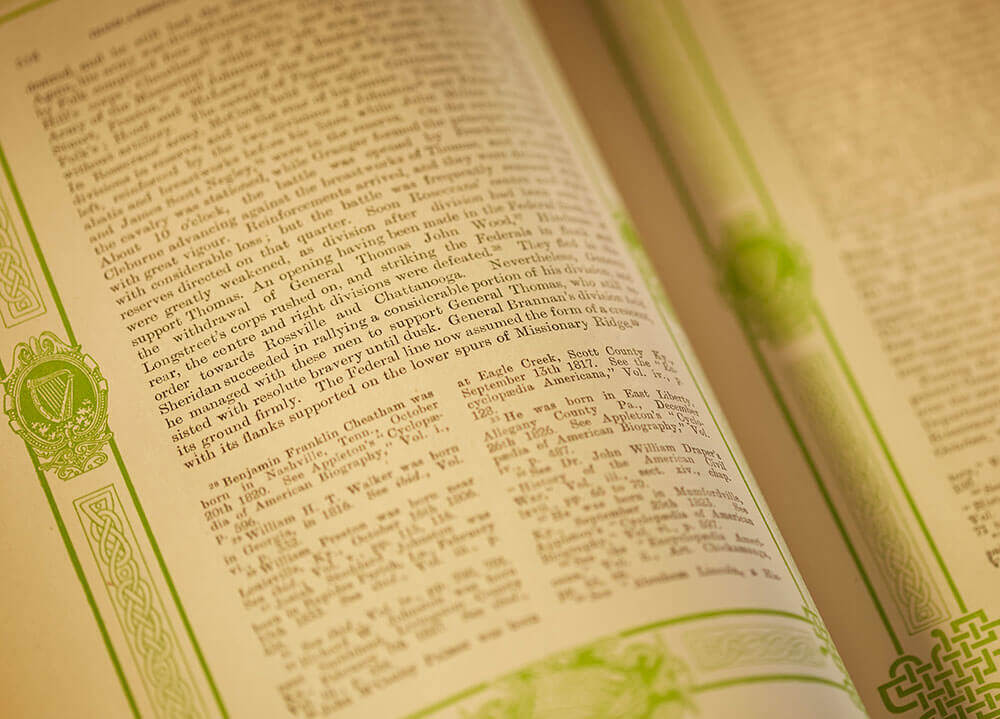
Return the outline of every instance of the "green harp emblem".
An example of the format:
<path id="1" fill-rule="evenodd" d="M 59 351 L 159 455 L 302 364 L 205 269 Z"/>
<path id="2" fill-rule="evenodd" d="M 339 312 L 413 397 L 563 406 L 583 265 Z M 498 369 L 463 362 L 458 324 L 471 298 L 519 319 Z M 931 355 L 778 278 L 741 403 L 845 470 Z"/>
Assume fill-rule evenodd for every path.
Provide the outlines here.
<path id="1" fill-rule="evenodd" d="M 68 420 L 72 412 L 73 388 L 73 374 L 68 370 L 62 369 L 38 378 L 27 380 L 26 385 L 32 400 L 39 411 L 45 418 L 54 423 L 61 423 Z"/>
<path id="2" fill-rule="evenodd" d="M 4 408 L 11 427 L 25 442 L 37 457 L 40 470 L 53 472 L 61 479 L 68 480 L 105 463 L 107 459 L 106 446 L 112 436 L 108 426 L 107 383 L 93 359 L 80 351 L 79 346 L 66 344 L 49 331 L 15 346 L 12 370 L 3 380 L 5 393 Z"/>

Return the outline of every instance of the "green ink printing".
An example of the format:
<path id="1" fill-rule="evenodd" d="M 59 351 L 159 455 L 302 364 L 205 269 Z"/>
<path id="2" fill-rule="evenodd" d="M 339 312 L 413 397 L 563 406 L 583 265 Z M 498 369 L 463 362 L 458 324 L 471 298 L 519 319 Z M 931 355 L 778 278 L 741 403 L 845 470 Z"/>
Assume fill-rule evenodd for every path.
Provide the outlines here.
<path id="1" fill-rule="evenodd" d="M 632 719 L 680 719 L 697 711 L 691 699 L 693 681 L 690 670 L 683 660 L 670 653 L 659 637 L 649 641 L 625 641 L 621 639 L 609 639 L 556 655 L 527 667 L 497 683 L 495 688 L 501 695 L 487 701 L 471 714 L 464 715 L 469 719 L 615 719 L 626 716 Z"/>
<path id="2" fill-rule="evenodd" d="M 38 288 L 25 260 L 24 252 L 14 228 L 12 218 L 2 199 L 0 199 L 0 320 L 5 326 L 10 327 L 43 314 L 45 310 Z"/>
<path id="3" fill-rule="evenodd" d="M 153 585 L 132 531 L 113 485 L 109 485 L 73 501 L 74 505 L 135 659 L 158 716 L 164 719 L 198 719 L 203 716 L 195 702 L 195 693 L 185 665 L 176 652 L 177 640 L 165 615 L 162 603 Z"/>
<path id="4" fill-rule="evenodd" d="M 801 249 L 787 240 L 781 230 L 764 222 L 754 214 L 748 213 L 728 223 L 725 227 L 721 261 L 723 291 L 735 308 L 755 333 L 776 344 L 781 344 L 804 334 L 810 329 L 813 309 L 813 298 L 810 268 Z"/>
<path id="5" fill-rule="evenodd" d="M 890 680 L 879 687 L 879 693 L 886 708 L 895 715 L 918 710 L 920 719 L 993 719 L 1000 716 L 1000 638 L 997 633 L 1000 620 L 988 621 L 985 612 L 979 610 L 958 618 L 948 624 L 948 631 L 938 628 L 930 632 L 936 641 L 927 660 L 909 654 L 901 656 L 894 661 L 889 670 Z"/>
<path id="6" fill-rule="evenodd" d="M 54 472 L 60 479 L 67 480 L 89 471 L 105 463 L 108 458 L 105 448 L 112 436 L 108 426 L 107 383 L 93 359 L 80 351 L 79 346 L 66 344 L 49 331 L 15 346 L 12 370 L 3 381 L 5 392 L 4 411 L 14 432 L 21 437 L 38 458 L 40 470 Z"/>

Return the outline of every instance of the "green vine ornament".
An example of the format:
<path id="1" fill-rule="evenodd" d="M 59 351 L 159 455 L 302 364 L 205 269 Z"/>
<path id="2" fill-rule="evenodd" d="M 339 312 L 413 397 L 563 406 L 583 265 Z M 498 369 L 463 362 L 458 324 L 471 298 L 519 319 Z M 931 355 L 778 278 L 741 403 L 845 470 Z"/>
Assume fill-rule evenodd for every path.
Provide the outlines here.
<path id="1" fill-rule="evenodd" d="M 464 719 L 621 719 L 681 719 L 695 708 L 690 698 L 692 682 L 690 670 L 683 661 L 669 652 L 659 638 L 651 641 L 629 643 L 621 639 L 608 640 L 559 654 L 537 663 L 501 680 L 494 687 L 502 695 L 488 701 L 472 713 L 463 714 Z"/>

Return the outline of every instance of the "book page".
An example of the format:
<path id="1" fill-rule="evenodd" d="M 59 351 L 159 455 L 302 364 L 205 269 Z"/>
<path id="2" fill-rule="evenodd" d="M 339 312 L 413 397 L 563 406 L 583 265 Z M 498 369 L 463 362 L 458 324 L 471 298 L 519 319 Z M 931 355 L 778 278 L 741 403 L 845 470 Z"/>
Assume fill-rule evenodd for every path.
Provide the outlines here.
<path id="1" fill-rule="evenodd" d="M 997 530 L 990 510 L 997 462 L 995 324 L 989 301 L 995 291 L 996 245 L 990 238 L 994 188 L 991 86 L 995 79 L 990 40 L 999 19 L 993 5 L 726 2 L 710 3 L 594 3 L 596 20 L 619 53 L 619 65 L 669 175 L 690 193 L 689 215 L 719 273 L 717 281 L 733 308 L 823 498 L 810 507 L 777 515 L 790 537 L 820 513 L 833 519 L 840 535 L 820 544 L 792 543 L 872 714 L 934 716 L 973 711 L 996 700 L 993 685 L 996 561 Z M 852 571 L 815 571 L 832 555 L 847 552 L 855 562 Z"/>
<path id="2" fill-rule="evenodd" d="M 5 401 L 2 567 L 19 585 L 3 599 L 2 641 L 12 658 L 1 682 L 6 710 L 17 716 L 299 717 L 694 716 L 773 716 L 775 710 L 826 717 L 862 716 L 857 695 L 780 538 L 526 12 L 515 3 L 94 2 L 85 7 L 59 0 L 25 6 L 0 17 L 3 288 L 0 341 Z"/>

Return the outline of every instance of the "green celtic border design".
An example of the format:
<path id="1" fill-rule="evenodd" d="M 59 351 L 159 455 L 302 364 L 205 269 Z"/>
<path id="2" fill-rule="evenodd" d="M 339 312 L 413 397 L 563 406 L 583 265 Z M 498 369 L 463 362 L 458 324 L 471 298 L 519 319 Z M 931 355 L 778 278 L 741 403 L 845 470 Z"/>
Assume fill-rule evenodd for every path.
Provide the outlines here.
<path id="1" fill-rule="evenodd" d="M 683 5 L 669 0 L 659 3 L 673 26 L 710 109 L 706 115 L 721 124 L 720 144 L 733 151 L 748 188 L 772 226 L 771 237 L 762 237 L 744 261 L 738 248 L 739 236 L 761 234 L 723 226 L 721 248 L 713 241 L 708 227 L 629 59 L 628 52 L 599 0 L 590 0 L 591 10 L 654 143 L 658 154 L 705 253 L 717 261 L 723 272 L 723 290 L 737 310 L 756 360 L 807 461 L 898 656 L 890 671 L 891 681 L 880 687 L 881 700 L 894 713 L 920 709 L 922 719 L 1000 719 L 1000 683 L 992 681 L 997 650 L 983 650 L 984 642 L 992 644 L 995 624 L 979 617 L 978 629 L 956 629 L 981 613 L 970 614 L 960 592 L 914 500 L 819 304 L 809 297 L 809 317 L 796 309 L 807 305 L 794 301 L 806 284 L 808 265 L 800 264 L 792 248 L 780 246 L 784 239 L 778 212 L 740 130 Z M 894 506 L 895 516 L 881 522 L 866 539 L 877 555 L 874 563 L 884 578 L 887 572 L 898 580 L 890 583 L 890 592 L 910 633 L 923 632 L 953 616 L 936 583 L 924 583 L 924 560 L 937 564 L 962 616 L 950 622 L 952 634 L 939 627 L 929 632 L 940 641 L 927 662 L 906 654 L 834 505 L 825 482 L 803 440 L 762 346 L 768 343 L 801 364 L 801 351 L 806 349 L 813 324 L 833 355 L 818 357 L 828 365 L 820 370 L 833 385 L 836 397 L 818 400 L 808 411 L 815 416 L 830 408 L 822 403 L 829 402 L 851 411 L 819 431 L 834 435 L 845 432 L 856 437 L 862 426 L 871 428 L 864 441 L 878 445 L 884 458 L 835 462 L 850 475 L 860 471 L 862 481 L 847 489 L 849 512 L 866 516 L 884 503 L 893 474 L 934 559 L 925 557 L 909 534 L 909 514 Z M 857 486 L 879 478 L 889 481 L 883 489 Z M 797 379 L 797 395 L 802 395 L 805 379 Z M 783 347 L 787 340 L 805 340 L 793 347 Z M 965 633 L 972 639 L 955 639 L 958 633 Z"/>
<path id="2" fill-rule="evenodd" d="M 196 705 L 194 685 L 183 659 L 176 650 L 179 645 L 167 618 L 163 604 L 152 582 L 151 575 L 144 562 L 133 531 L 113 485 L 108 485 L 74 500 L 73 504 L 145 686 L 160 719 L 199 719 L 205 715 Z"/>
<path id="3" fill-rule="evenodd" d="M 836 370 L 824 355 L 814 354 L 793 361 L 796 378 L 792 392 L 808 417 L 808 424 L 819 436 L 819 444 L 824 447 L 839 447 L 840 451 L 824 453 L 841 481 L 838 485 L 845 497 L 849 510 L 862 530 L 860 534 L 868 545 L 873 561 L 883 578 L 908 630 L 914 634 L 948 619 L 949 613 L 936 586 L 930 580 L 926 561 L 917 549 L 899 509 L 887 488 L 890 484 L 878 459 L 867 447 L 868 440 L 859 417 L 855 417 L 850 403 L 836 382 Z"/>
<path id="4" fill-rule="evenodd" d="M 947 624 L 948 631 L 938 628 L 931 631 L 931 635 L 936 641 L 930 652 L 930 658 L 925 660 L 911 654 L 901 656 L 894 661 L 889 670 L 890 680 L 879 686 L 878 690 L 885 708 L 896 715 L 918 710 L 920 719 L 996 719 L 1000 714 L 1000 620 L 989 621 L 983 610 L 963 615 Z"/>
<path id="5" fill-rule="evenodd" d="M 38 285 L 30 270 L 10 213 L 1 196 L 0 198 L 0 321 L 9 328 L 33 318 L 43 315 L 46 311 Z"/>
<path id="6" fill-rule="evenodd" d="M 850 400 L 838 384 L 838 370 L 825 355 L 815 352 L 790 358 L 793 393 L 799 406 L 808 418 L 806 423 L 819 437 L 818 446 L 833 470 L 852 515 L 908 631 L 915 633 L 948 619 L 949 613 L 892 495 L 887 489 L 891 483 Z M 746 212 L 726 223 L 719 261 L 722 291 L 751 333 L 780 348 L 808 335 L 816 329 L 810 268 L 803 249 L 788 239 L 782 230 L 752 212 Z"/>
<path id="7" fill-rule="evenodd" d="M 4 410 L 12 430 L 21 437 L 38 458 L 41 471 L 53 471 L 61 480 L 69 480 L 104 464 L 109 459 L 105 448 L 113 436 L 108 426 L 107 382 L 93 359 L 81 351 L 79 345 L 68 345 L 51 332 L 46 331 L 14 346 L 12 369 L 3 380 L 5 391 Z M 59 408 L 45 410 L 43 382 L 53 382 L 57 387 L 49 392 L 52 396 L 61 394 Z M 41 377 L 35 375 L 44 366 L 49 374 Z"/>
<path id="8" fill-rule="evenodd" d="M 33 266 L 24 262 L 32 254 L 42 275 L 31 278 L 40 293 L 38 312 L 17 316 L 25 321 L 44 314 L 46 305 L 55 309 L 65 342 L 47 331 L 16 346 L 10 375 L 0 360 L 0 381 L 4 386 L 4 408 L 12 428 L 25 440 L 29 457 L 86 600 L 89 606 L 132 715 L 138 718 L 141 714 L 118 653 L 105 622 L 56 498 L 51 481 L 49 470 L 54 470 L 60 479 L 70 479 L 107 463 L 113 457 L 131 502 L 128 507 L 138 518 L 149 549 L 159 568 L 155 575 L 169 591 L 167 598 L 178 624 L 172 626 L 176 646 L 178 637 L 188 644 L 177 653 L 184 658 L 190 650 L 194 669 L 201 672 L 204 684 L 196 684 L 199 705 L 203 712 L 226 719 L 230 716 L 191 625 L 114 438 L 107 425 L 107 384 L 93 359 L 81 352 L 64 305 L 33 227 L 6 154 L 0 141 L 0 174 L 6 180 L 13 203 L 9 210 L 0 195 L 4 240 L 13 242 L 16 252 L 0 260 L 0 268 L 8 261 L 26 269 Z M 39 350 L 55 349 L 67 362 L 61 367 L 51 367 L 54 372 L 64 369 L 91 392 L 84 392 L 96 407 L 66 424 L 72 429 L 65 442 L 33 444 L 29 424 L 24 423 L 11 394 L 12 375 L 22 370 L 20 360 Z M 49 0 L 43 0 L 0 14 L 0 26 L 44 5 Z M 66 406 L 46 406 L 48 414 L 61 420 Z M 28 419 L 39 421 L 40 407 L 32 401 Z M 207 704 L 200 691 L 210 691 L 212 705 Z M 11 218 L 18 213 L 21 221 L 16 232 Z M 50 371 L 46 369 L 30 379 L 39 380 Z M 21 227 L 27 238 L 22 245 L 18 236 Z M 51 455 L 52 451 L 69 451 L 61 457 Z M 143 557 L 139 557 L 149 577 L 149 569 Z M 8 321 L 0 315 L 0 327 Z"/>
<path id="9" fill-rule="evenodd" d="M 821 666 L 826 663 L 826 658 L 817 643 L 815 633 L 804 628 L 762 623 L 719 627 L 709 627 L 688 631 L 682 635 L 683 641 L 695 664 L 700 670 L 711 671 L 769 664 L 790 664 L 798 666 Z"/>

